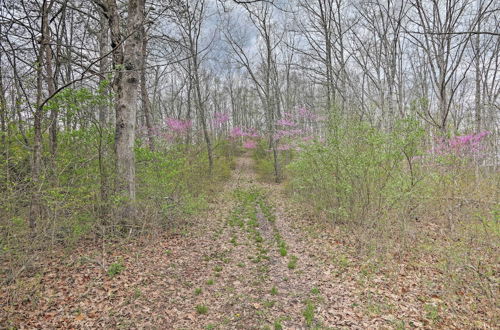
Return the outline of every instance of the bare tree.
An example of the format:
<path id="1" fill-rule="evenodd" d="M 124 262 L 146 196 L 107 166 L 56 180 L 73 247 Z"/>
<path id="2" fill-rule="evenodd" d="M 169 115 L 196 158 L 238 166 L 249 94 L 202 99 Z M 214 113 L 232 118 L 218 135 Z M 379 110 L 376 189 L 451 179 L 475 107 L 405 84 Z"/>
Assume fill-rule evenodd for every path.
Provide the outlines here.
<path id="1" fill-rule="evenodd" d="M 428 114 L 428 119 L 444 133 L 446 129 L 453 98 L 464 79 L 470 67 L 470 63 L 464 63 L 463 58 L 471 38 L 470 34 L 453 34 L 464 24 L 463 19 L 470 5 L 470 1 L 459 0 L 447 1 L 444 7 L 437 1 L 425 1 L 417 0 L 412 3 L 415 15 L 408 16 L 419 32 L 408 34 L 416 46 L 422 49 L 426 57 L 427 64 L 430 70 L 433 92 L 437 99 L 438 115 Z"/>
<path id="2" fill-rule="evenodd" d="M 136 196 L 135 177 L 135 156 L 134 151 L 136 118 L 139 96 L 138 91 L 140 76 L 141 57 L 143 44 L 141 31 L 144 23 L 144 10 L 145 4 L 144 0 L 132 0 L 128 1 L 126 33 L 123 33 L 121 20 L 116 0 L 108 0 L 101 5 L 108 20 L 111 33 L 111 46 L 113 53 L 113 66 L 116 71 L 113 86 L 115 93 L 115 104 L 116 120 L 115 143 L 117 178 L 116 183 L 118 192 L 125 192 L 130 201 L 135 201 Z"/>

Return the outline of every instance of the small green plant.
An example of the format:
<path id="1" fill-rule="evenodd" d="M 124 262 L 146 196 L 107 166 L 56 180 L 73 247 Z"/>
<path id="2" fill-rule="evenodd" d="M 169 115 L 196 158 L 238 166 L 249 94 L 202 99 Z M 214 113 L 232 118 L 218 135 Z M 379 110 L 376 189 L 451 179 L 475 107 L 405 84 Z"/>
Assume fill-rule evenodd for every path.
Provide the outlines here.
<path id="1" fill-rule="evenodd" d="M 123 260 L 120 260 L 116 262 L 111 264 L 108 269 L 107 274 L 112 278 L 121 273 L 125 268 L 124 263 L 123 265 Z"/>
<path id="2" fill-rule="evenodd" d="M 200 295 L 202 293 L 202 289 L 200 288 L 196 288 L 194 292 L 196 296 L 197 295 Z"/>
<path id="3" fill-rule="evenodd" d="M 140 289 L 139 288 L 135 288 L 134 291 L 134 299 L 137 299 L 141 297 L 142 293 Z"/>
<path id="4" fill-rule="evenodd" d="M 223 266 L 218 265 L 214 267 L 214 271 L 217 272 L 221 272 L 223 268 L 221 267 Z"/>
<path id="5" fill-rule="evenodd" d="M 282 326 L 280 321 L 278 320 L 277 319 L 274 323 L 274 330 L 282 330 L 283 328 L 283 326 Z"/>
<path id="6" fill-rule="evenodd" d="M 286 247 L 282 246 L 280 248 L 280 255 L 284 257 L 287 255 L 287 251 Z"/>
<path id="7" fill-rule="evenodd" d="M 214 280 L 212 279 L 208 279 L 210 280 L 207 280 L 206 284 L 209 285 L 213 285 L 214 284 Z"/>
<path id="8" fill-rule="evenodd" d="M 165 252 L 165 254 L 170 255 L 172 254 L 172 251 L 168 249 L 166 249 Z"/>
<path id="9" fill-rule="evenodd" d="M 305 319 L 306 324 L 310 327 L 313 323 L 314 319 L 314 314 L 315 308 L 314 304 L 310 301 L 307 301 L 306 306 L 303 312 L 303 315 Z"/>
<path id="10" fill-rule="evenodd" d="M 265 300 L 264 305 L 266 308 L 271 308 L 275 305 L 276 301 L 272 300 L 268 300 L 270 301 L 266 301 Z"/>
<path id="11" fill-rule="evenodd" d="M 261 262 L 262 258 L 262 256 L 260 255 L 258 255 L 252 258 L 251 257 L 251 261 L 254 263 L 258 263 Z"/>
<path id="12" fill-rule="evenodd" d="M 270 291 L 270 294 L 273 295 L 277 295 L 278 293 L 278 289 L 276 287 L 272 287 Z"/>
<path id="13" fill-rule="evenodd" d="M 215 325 L 213 324 L 207 324 L 205 327 L 205 329 L 210 330 L 215 329 Z"/>
<path id="14" fill-rule="evenodd" d="M 242 268 L 246 266 L 245 265 L 243 262 L 239 262 L 237 265 L 237 266 Z"/>
<path id="15" fill-rule="evenodd" d="M 318 288 L 315 287 L 311 289 L 311 293 L 315 295 L 318 295 L 320 292 Z"/>
<path id="16" fill-rule="evenodd" d="M 288 268 L 291 269 L 295 269 L 297 265 L 298 258 L 296 256 L 292 255 L 290 258 L 288 265 Z"/>
<path id="17" fill-rule="evenodd" d="M 408 327 L 405 326 L 405 321 L 403 320 L 395 320 L 393 323 L 393 324 L 395 328 L 395 329 L 400 330 L 404 330 Z"/>
<path id="18" fill-rule="evenodd" d="M 339 267 L 343 270 L 350 266 L 350 262 L 346 255 L 340 254 L 342 255 L 337 256 L 333 258 L 333 262 L 339 266 Z"/>
<path id="19" fill-rule="evenodd" d="M 196 308 L 197 313 L 203 315 L 208 313 L 208 307 L 204 305 L 197 305 Z"/>
<path id="20" fill-rule="evenodd" d="M 437 321 L 440 319 L 439 312 L 439 307 L 433 304 L 427 304 L 424 306 L 424 310 L 426 311 L 426 318 L 427 318 L 433 321 Z"/>

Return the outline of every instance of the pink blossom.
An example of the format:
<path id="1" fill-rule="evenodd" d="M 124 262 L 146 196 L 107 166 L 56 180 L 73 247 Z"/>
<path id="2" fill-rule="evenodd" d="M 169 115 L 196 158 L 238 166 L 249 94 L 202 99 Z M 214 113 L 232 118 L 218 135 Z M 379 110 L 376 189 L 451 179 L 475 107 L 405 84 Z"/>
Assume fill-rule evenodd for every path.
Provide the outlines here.
<path id="1" fill-rule="evenodd" d="M 257 145 L 256 141 L 250 140 L 248 140 L 244 142 L 243 147 L 246 149 L 254 149 L 258 146 Z"/>
<path id="2" fill-rule="evenodd" d="M 277 139 L 283 138 L 286 137 L 292 137 L 300 135 L 304 132 L 303 131 L 302 129 L 295 129 L 291 130 L 279 130 L 274 134 L 274 138 Z"/>
<path id="3" fill-rule="evenodd" d="M 456 136 L 447 140 L 444 139 L 438 142 L 437 146 L 429 152 L 441 155 L 453 154 L 457 156 L 463 156 L 463 157 L 475 155 L 484 149 L 485 147 L 482 143 L 484 138 L 492 132 L 484 131 L 479 133 L 460 136 Z"/>
<path id="4" fill-rule="evenodd" d="M 221 126 L 225 123 L 229 121 L 230 117 L 229 114 L 216 112 L 214 115 L 213 122 L 216 127 L 220 127 Z"/>
<path id="5" fill-rule="evenodd" d="M 191 128 L 192 124 L 191 120 L 183 120 L 172 118 L 168 118 L 164 121 L 169 129 L 179 134 L 183 134 L 185 133 Z"/>
<path id="6" fill-rule="evenodd" d="M 259 133 L 254 129 L 252 128 L 245 130 L 243 128 L 239 127 L 235 127 L 231 130 L 230 135 L 232 138 L 243 137 L 253 137 L 257 138 L 260 137 Z"/>
<path id="7" fill-rule="evenodd" d="M 315 114 L 311 111 L 306 109 L 306 108 L 303 107 L 298 110 L 298 117 L 308 120 L 315 121 L 324 121 L 325 119 L 325 117 L 324 116 L 320 116 Z"/>
<path id="8" fill-rule="evenodd" d="M 257 129 L 251 128 L 250 128 L 245 132 L 246 136 L 251 137 L 257 138 L 261 136 L 260 135 L 256 130 Z"/>
<path id="9" fill-rule="evenodd" d="M 316 115 L 310 111 L 303 107 L 298 110 L 298 116 L 302 118 L 312 120 L 316 120 Z"/>
<path id="10" fill-rule="evenodd" d="M 244 133 L 243 129 L 240 127 L 235 127 L 231 130 L 230 135 L 230 136 L 234 138 L 238 137 L 242 137 L 245 136 Z"/>
<path id="11" fill-rule="evenodd" d="M 310 141 L 314 139 L 314 136 L 306 136 L 301 139 L 305 142 L 306 142 Z"/>
<path id="12" fill-rule="evenodd" d="M 287 119 L 281 119 L 277 121 L 277 124 L 281 126 L 284 126 L 293 127 L 297 125 L 294 121 Z"/>

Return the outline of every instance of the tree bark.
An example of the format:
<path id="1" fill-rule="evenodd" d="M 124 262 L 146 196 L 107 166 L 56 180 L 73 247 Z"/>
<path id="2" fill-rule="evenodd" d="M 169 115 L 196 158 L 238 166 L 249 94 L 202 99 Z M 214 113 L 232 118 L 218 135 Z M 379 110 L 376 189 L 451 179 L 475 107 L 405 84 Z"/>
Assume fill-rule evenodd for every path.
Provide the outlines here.
<path id="1" fill-rule="evenodd" d="M 108 63 L 108 59 L 105 55 L 108 50 L 109 34 L 109 30 L 108 23 L 105 16 L 102 10 L 99 14 L 100 21 L 99 22 L 100 30 L 98 35 L 99 47 L 99 55 L 101 58 L 99 62 L 99 84 L 101 89 L 100 92 L 107 95 L 107 88 L 102 89 L 104 84 L 106 80 L 106 73 L 108 70 L 109 65 Z M 102 128 L 107 127 L 108 123 L 108 106 L 105 104 L 99 104 L 99 123 Z"/>
<path id="2" fill-rule="evenodd" d="M 118 12 L 116 0 L 106 0 L 105 13 L 108 19 L 111 35 L 111 45 L 113 52 L 113 66 L 116 71 L 113 86 L 115 93 L 115 103 L 116 121 L 115 130 L 116 192 L 127 197 L 130 203 L 134 202 L 136 198 L 135 175 L 135 157 L 134 150 L 136 117 L 138 102 L 138 96 L 140 61 L 140 57 L 142 53 L 142 39 L 141 29 L 144 18 L 144 0 L 129 0 L 128 6 L 127 29 L 128 36 L 126 40 L 122 40 L 120 17 Z"/>
<path id="3" fill-rule="evenodd" d="M 46 50 L 49 45 L 48 27 L 49 21 L 48 16 L 54 2 L 50 1 L 44 0 L 42 4 L 41 13 L 41 35 L 39 43 L 40 45 L 37 56 L 37 62 L 36 69 L 37 77 L 36 107 L 34 113 L 34 126 L 33 124 L 34 136 L 32 154 L 32 169 L 31 178 L 32 190 L 29 217 L 29 225 L 32 230 L 35 229 L 38 219 L 41 215 L 40 181 L 42 160 L 42 130 L 43 108 L 44 101 L 43 94 L 43 83 L 44 79 L 43 75 L 45 54 Z"/>
<path id="4" fill-rule="evenodd" d="M 154 145 L 152 120 L 151 115 L 151 110 L 150 103 L 147 90 L 146 79 L 147 45 L 148 42 L 146 32 L 144 25 L 141 28 L 142 39 L 141 61 L 141 66 L 140 70 L 141 74 L 141 96 L 142 108 L 145 119 L 145 124 L 146 124 L 148 144 L 151 151 L 154 151 L 155 147 Z"/>
<path id="5" fill-rule="evenodd" d="M 132 203 L 136 198 L 135 175 L 135 155 L 134 151 L 135 135 L 135 129 L 138 98 L 140 59 L 140 55 L 142 52 L 141 27 L 143 23 L 144 15 L 144 0 L 129 0 L 127 25 L 129 34 L 131 34 L 125 43 L 123 53 L 123 76 L 120 82 L 121 85 L 120 92 L 116 101 L 116 117 L 115 148 L 117 163 L 117 185 L 118 191 L 123 191 Z"/>

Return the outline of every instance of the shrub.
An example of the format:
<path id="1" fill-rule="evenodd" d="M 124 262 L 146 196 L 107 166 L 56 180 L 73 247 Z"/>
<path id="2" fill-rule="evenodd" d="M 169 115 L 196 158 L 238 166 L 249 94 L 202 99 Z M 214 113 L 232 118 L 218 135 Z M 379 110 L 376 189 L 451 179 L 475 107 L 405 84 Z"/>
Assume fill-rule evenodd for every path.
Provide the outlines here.
<path id="1" fill-rule="evenodd" d="M 414 159 L 418 154 L 418 147 L 423 134 L 417 124 L 411 120 L 399 123 L 400 129 L 391 134 L 385 133 L 364 123 L 352 123 L 344 125 L 330 125 L 325 143 L 319 141 L 304 146 L 303 151 L 297 154 L 295 159 L 288 167 L 290 174 L 289 186 L 296 196 L 311 203 L 318 209 L 324 210 L 336 221 L 366 222 L 370 218 L 375 219 L 389 208 L 398 207 L 412 195 L 419 175 Z"/>

